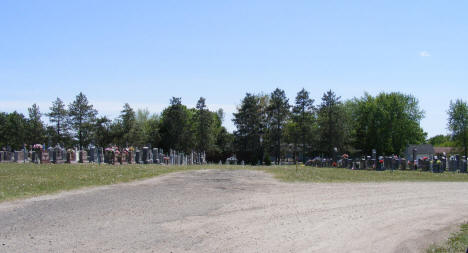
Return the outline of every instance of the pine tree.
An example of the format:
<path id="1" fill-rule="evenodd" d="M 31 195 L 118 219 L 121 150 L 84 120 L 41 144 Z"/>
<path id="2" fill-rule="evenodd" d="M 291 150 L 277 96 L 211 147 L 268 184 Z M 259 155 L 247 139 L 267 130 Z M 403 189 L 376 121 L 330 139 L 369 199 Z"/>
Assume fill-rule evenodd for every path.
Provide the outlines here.
<path id="1" fill-rule="evenodd" d="M 68 109 L 70 120 L 71 125 L 75 133 L 80 149 L 90 142 L 89 137 L 91 137 L 90 132 L 94 121 L 97 114 L 97 112 L 93 107 L 93 105 L 89 104 L 87 97 L 81 92 L 76 96 L 74 101 L 69 105 Z"/>
<path id="2" fill-rule="evenodd" d="M 204 152 L 202 151 L 209 152 L 213 144 L 214 139 L 213 130 L 213 118 L 211 112 L 207 108 L 205 102 L 205 98 L 201 97 L 198 101 L 196 106 L 195 123 L 196 128 L 195 133 L 196 133 L 195 138 L 196 144 L 196 148 L 198 152 Z"/>
<path id="3" fill-rule="evenodd" d="M 45 139 L 45 132 L 44 125 L 41 119 L 42 114 L 41 113 L 38 105 L 37 104 L 33 104 L 29 109 L 28 107 L 29 118 L 27 122 L 27 142 L 31 144 L 34 144 L 43 143 Z"/>
<path id="4" fill-rule="evenodd" d="M 298 133 L 300 137 L 302 158 L 302 162 L 305 163 L 305 158 L 306 144 L 310 145 L 310 141 L 312 137 L 315 120 L 315 108 L 313 104 L 314 100 L 309 97 L 309 92 L 303 88 L 302 90 L 298 92 L 295 101 L 295 105 L 292 110 L 292 121 L 294 122 L 294 126 Z M 293 143 L 296 145 L 298 143 Z"/>
<path id="5" fill-rule="evenodd" d="M 53 142 L 56 144 L 60 143 L 60 144 L 64 145 L 65 139 L 69 136 L 68 112 L 66 109 L 65 105 L 61 99 L 57 97 L 50 108 L 50 113 L 46 114 L 49 118 L 49 122 L 53 124 L 52 128 L 54 129 Z"/>
<path id="6" fill-rule="evenodd" d="M 271 145 L 272 144 L 275 156 L 275 162 L 279 165 L 281 154 L 281 140 L 283 136 L 283 129 L 287 122 L 289 115 L 289 107 L 290 109 L 289 101 L 285 94 L 284 90 L 277 88 L 271 93 L 267 110 L 268 125 L 269 127 L 268 131 Z"/>

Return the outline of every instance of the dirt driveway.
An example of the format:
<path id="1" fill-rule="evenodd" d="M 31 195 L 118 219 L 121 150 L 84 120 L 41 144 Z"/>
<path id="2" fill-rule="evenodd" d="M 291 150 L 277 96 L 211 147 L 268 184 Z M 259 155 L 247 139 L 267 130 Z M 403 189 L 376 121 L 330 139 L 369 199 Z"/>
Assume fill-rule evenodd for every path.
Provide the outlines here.
<path id="1" fill-rule="evenodd" d="M 460 223 L 468 220 L 468 183 L 339 183 L 335 184 L 297 183 L 280 183 L 264 172 L 242 170 L 236 171 L 204 170 L 171 174 L 143 181 L 81 190 L 0 204 L 0 252 L 418 252 L 425 248 L 433 241 L 444 237 Z"/>

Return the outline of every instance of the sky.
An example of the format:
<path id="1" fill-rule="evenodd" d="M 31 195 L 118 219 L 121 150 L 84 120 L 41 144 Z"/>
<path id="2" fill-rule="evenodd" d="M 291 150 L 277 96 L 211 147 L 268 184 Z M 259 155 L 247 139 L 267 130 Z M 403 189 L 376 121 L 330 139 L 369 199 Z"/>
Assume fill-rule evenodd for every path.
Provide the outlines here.
<path id="1" fill-rule="evenodd" d="M 125 102 L 135 109 L 146 109 L 159 114 L 168 104 L 171 97 L 181 97 L 184 104 L 193 107 L 200 96 L 204 96 L 210 109 L 223 108 L 226 114 L 224 125 L 231 131 L 235 129 L 232 120 L 232 114 L 246 93 L 270 93 L 276 88 L 284 89 L 291 103 L 299 89 L 306 88 L 318 105 L 324 92 L 331 89 L 344 100 L 363 96 L 364 91 L 376 96 L 379 92 L 400 92 L 414 95 L 425 112 L 421 125 L 430 136 L 447 133 L 447 112 L 450 101 L 459 98 L 467 100 L 468 88 L 468 1 L 272 1 L 143 1 L 106 1 L 102 0 L 56 1 L 1 0 L 0 5 L 0 111 L 11 112 L 15 110 L 25 113 L 33 103 L 37 103 L 45 114 L 57 96 L 69 104 L 79 92 L 83 92 L 102 116 L 117 117 Z"/>

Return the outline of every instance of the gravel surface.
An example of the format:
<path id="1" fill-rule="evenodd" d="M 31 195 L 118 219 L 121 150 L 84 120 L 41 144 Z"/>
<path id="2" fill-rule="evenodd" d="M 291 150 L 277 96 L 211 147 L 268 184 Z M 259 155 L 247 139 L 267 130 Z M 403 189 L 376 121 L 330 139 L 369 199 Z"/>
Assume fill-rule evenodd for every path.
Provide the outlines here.
<path id="1" fill-rule="evenodd" d="M 468 220 L 468 183 L 280 183 L 264 172 L 241 170 L 235 171 L 204 170 L 170 174 L 165 176 L 137 182 L 85 189 L 0 204 L 0 252 L 421 252 L 434 241 L 442 240 L 461 223 Z"/>

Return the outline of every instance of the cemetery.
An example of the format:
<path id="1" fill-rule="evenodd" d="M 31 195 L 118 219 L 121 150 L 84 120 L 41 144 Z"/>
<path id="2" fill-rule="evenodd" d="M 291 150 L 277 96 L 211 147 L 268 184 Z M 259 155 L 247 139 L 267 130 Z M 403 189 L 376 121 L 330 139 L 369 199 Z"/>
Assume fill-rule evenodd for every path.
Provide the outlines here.
<path id="1" fill-rule="evenodd" d="M 204 152 L 199 153 L 193 151 L 188 154 L 170 149 L 166 154 L 163 149 L 146 147 L 136 148 L 131 147 L 127 148 L 111 147 L 106 148 L 91 146 L 86 150 L 72 149 L 66 149 L 59 146 L 46 148 L 46 145 L 34 144 L 31 150 L 23 149 L 19 151 L 0 151 L 0 163 L 7 163 L 57 164 L 102 164 L 119 165 L 142 164 L 171 165 L 204 165 L 208 163 Z M 443 154 L 437 155 L 418 152 L 417 146 L 408 146 L 412 151 L 407 154 L 408 159 L 394 155 L 390 156 L 377 156 L 374 149 L 372 155 L 351 158 L 347 153 L 340 156 L 336 155 L 331 158 L 326 158 L 318 157 L 308 160 L 304 165 L 313 167 L 328 168 L 338 167 L 354 170 L 368 170 L 383 171 L 388 170 L 392 171 L 397 170 L 417 170 L 426 172 L 439 173 L 450 172 L 467 173 L 467 157 L 456 154 L 450 155 Z M 216 164 L 241 165 L 245 165 L 244 161 L 238 161 L 235 155 Z M 279 165 L 294 165 L 298 161 L 280 161 Z"/>
<path id="2" fill-rule="evenodd" d="M 172 150 L 166 153 L 162 149 L 146 147 L 138 148 L 128 147 L 130 148 L 121 148 L 115 147 L 102 148 L 91 146 L 85 150 L 79 150 L 78 148 L 70 149 L 66 149 L 59 146 L 55 147 L 46 147 L 45 145 L 35 144 L 31 150 L 23 149 L 19 151 L 0 151 L 0 162 L 5 163 L 22 163 L 45 164 L 73 164 L 77 163 L 82 164 L 106 164 L 117 165 L 140 164 L 177 165 L 202 165 L 207 163 L 205 153 L 192 152 L 189 154 Z"/>
<path id="3" fill-rule="evenodd" d="M 468 69 L 466 45 L 468 41 L 468 1 L 87 1 L 26 1 L 1 2 L 0 91 L 0 253 L 49 252 L 161 252 L 292 253 L 379 252 L 468 253 Z"/>

